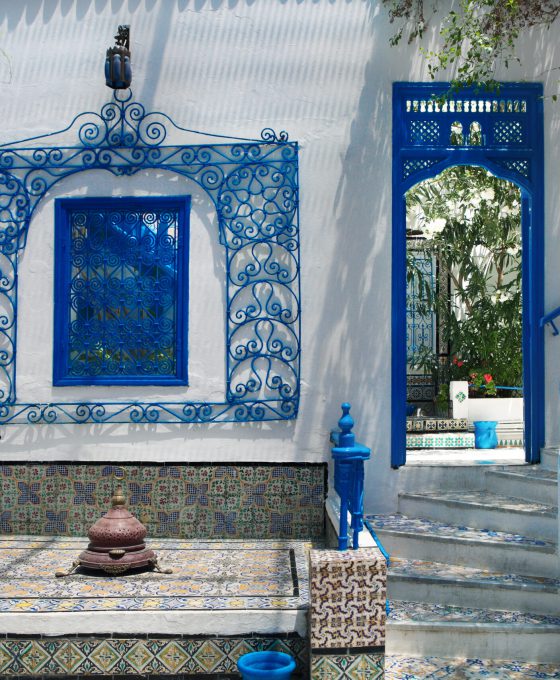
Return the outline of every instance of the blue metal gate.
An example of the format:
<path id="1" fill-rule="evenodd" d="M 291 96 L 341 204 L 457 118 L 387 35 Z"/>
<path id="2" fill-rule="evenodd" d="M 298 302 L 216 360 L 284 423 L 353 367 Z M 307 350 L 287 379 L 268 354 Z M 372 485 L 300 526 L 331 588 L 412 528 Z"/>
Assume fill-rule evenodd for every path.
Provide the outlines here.
<path id="1" fill-rule="evenodd" d="M 485 93 L 467 88 L 442 101 L 449 88 L 449 83 L 395 83 L 393 89 L 393 244 L 392 323 L 392 467 L 398 467 L 406 463 L 406 358 L 407 350 L 406 301 L 406 191 L 419 182 L 437 175 L 452 165 L 476 165 L 484 167 L 495 175 L 511 181 L 520 186 L 522 197 L 523 360 L 526 461 L 539 462 L 540 448 L 544 442 L 544 343 L 539 321 L 543 314 L 544 268 L 544 174 L 543 151 L 543 93 L 541 84 L 502 84 L 499 93 Z"/>

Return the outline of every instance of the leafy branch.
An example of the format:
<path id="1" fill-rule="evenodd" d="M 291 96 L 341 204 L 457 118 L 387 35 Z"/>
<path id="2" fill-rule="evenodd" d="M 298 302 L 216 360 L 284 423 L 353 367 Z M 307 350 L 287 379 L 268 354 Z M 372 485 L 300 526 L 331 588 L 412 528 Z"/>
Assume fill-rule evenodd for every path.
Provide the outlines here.
<path id="1" fill-rule="evenodd" d="M 451 82 L 451 91 L 457 91 L 464 86 L 473 86 L 491 90 L 499 89 L 495 74 L 498 66 L 502 65 L 508 68 L 511 62 L 521 63 L 516 53 L 516 46 L 521 34 L 534 27 L 549 28 L 560 14 L 560 0 L 459 0 L 458 8 L 450 10 L 442 19 L 440 27 L 441 47 L 434 51 L 421 46 L 420 51 L 428 61 L 428 73 L 433 80 L 440 72 L 454 66 L 455 75 Z M 392 45 L 397 45 L 403 38 L 409 43 L 422 40 L 430 21 L 437 12 L 437 0 L 381 0 L 388 9 L 390 21 L 396 24 L 396 30 L 390 41 Z"/>

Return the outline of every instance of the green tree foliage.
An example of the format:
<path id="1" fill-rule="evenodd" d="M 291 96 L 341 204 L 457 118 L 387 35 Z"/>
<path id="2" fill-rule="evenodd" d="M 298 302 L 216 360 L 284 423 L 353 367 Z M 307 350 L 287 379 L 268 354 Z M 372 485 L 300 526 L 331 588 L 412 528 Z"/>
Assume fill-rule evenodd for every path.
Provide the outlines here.
<path id="1" fill-rule="evenodd" d="M 523 32 L 534 27 L 550 27 L 560 13 L 560 0 L 459 0 L 456 7 L 440 17 L 440 28 L 441 46 L 435 52 L 421 47 L 421 51 L 428 60 L 429 73 L 432 79 L 449 67 L 455 67 L 455 76 L 452 81 L 452 90 L 458 90 L 462 85 L 479 86 L 495 90 L 497 86 L 495 78 L 496 67 L 502 64 L 507 68 L 512 61 L 520 62 L 515 52 L 518 39 Z M 381 0 L 388 9 L 391 22 L 396 22 L 396 30 L 391 40 L 392 45 L 398 44 L 403 38 L 411 42 L 422 39 L 430 22 L 441 6 L 436 0 Z"/>
<path id="2" fill-rule="evenodd" d="M 521 218 L 520 191 L 515 185 L 492 175 L 482 167 L 456 166 L 446 170 L 436 177 L 420 183 L 407 192 L 407 229 L 417 236 L 415 250 L 407 252 L 408 280 L 414 279 L 423 301 L 419 310 L 420 314 L 437 313 L 438 328 L 450 349 L 448 363 L 443 363 L 426 347 L 409 360 L 414 366 L 436 373 L 439 384 L 446 384 L 451 379 L 468 379 L 473 383 L 472 373 L 479 377 L 490 374 L 495 385 L 522 386 L 521 241 Z M 446 290 L 434 290 L 433 282 L 425 279 L 415 263 L 419 248 L 423 257 L 436 257 L 440 268 L 440 280 L 449 280 L 451 293 Z"/>

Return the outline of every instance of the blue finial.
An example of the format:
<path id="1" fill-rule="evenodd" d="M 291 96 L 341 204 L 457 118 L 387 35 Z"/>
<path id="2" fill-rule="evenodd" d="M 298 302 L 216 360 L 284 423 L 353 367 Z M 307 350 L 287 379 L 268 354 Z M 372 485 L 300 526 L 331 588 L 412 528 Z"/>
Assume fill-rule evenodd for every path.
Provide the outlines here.
<path id="1" fill-rule="evenodd" d="M 355 422 L 349 412 L 351 407 L 349 403 L 345 402 L 341 406 L 343 414 L 339 420 L 338 423 L 340 430 L 339 446 L 346 447 L 354 446 L 355 442 L 355 435 L 351 432 Z"/>

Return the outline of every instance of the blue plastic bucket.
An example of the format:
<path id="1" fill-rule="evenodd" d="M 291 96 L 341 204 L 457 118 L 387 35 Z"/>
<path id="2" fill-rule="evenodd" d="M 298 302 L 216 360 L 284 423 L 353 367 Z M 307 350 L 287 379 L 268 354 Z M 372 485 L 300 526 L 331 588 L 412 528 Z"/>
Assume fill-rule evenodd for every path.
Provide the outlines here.
<path id="1" fill-rule="evenodd" d="M 296 666 L 295 660 L 288 654 L 280 652 L 267 651 L 249 653 L 240 657 L 237 664 L 239 670 L 242 675 L 243 680 L 262 680 L 266 679 L 283 680 L 289 680 Z"/>
<path id="2" fill-rule="evenodd" d="M 475 447 L 478 449 L 492 449 L 496 448 L 498 444 L 498 440 L 496 431 L 497 421 L 475 421 L 474 423 L 475 433 Z"/>

